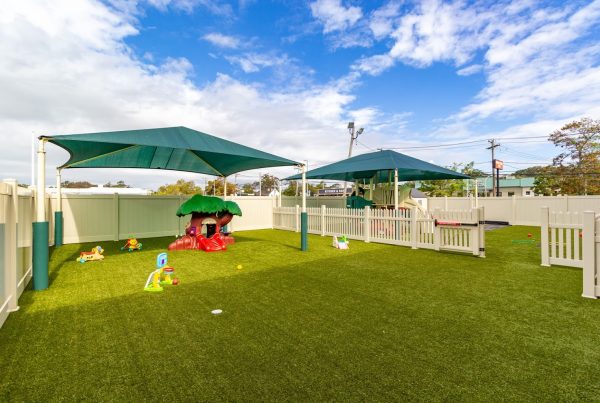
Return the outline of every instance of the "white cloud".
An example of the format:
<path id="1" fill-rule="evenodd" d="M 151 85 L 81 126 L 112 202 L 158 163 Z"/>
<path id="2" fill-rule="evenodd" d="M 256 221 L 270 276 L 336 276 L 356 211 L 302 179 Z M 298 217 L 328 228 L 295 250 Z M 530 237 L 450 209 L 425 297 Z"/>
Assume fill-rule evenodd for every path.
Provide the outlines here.
<path id="1" fill-rule="evenodd" d="M 202 36 L 202 40 L 203 39 L 218 47 L 233 49 L 237 49 L 240 45 L 240 40 L 233 36 L 226 35 L 219 33 L 209 33 Z"/>
<path id="2" fill-rule="evenodd" d="M 189 13 L 193 11 L 196 7 L 201 7 L 216 15 L 225 16 L 229 17 L 233 15 L 233 10 L 230 4 L 223 1 L 215 0 L 144 0 L 150 5 L 159 9 L 165 12 L 168 8 L 172 8 L 185 11 Z"/>
<path id="3" fill-rule="evenodd" d="M 350 91 L 357 76 L 353 74 L 326 85 L 304 86 L 300 89 L 270 90 L 260 86 L 243 83 L 221 73 L 204 87 L 192 82 L 193 68 L 186 58 L 170 59 L 160 64 L 136 57 L 124 41 L 126 37 L 138 33 L 128 17 L 95 1 L 50 0 L 31 2 L 14 1 L 4 2 L 0 22 L 0 86 L 3 93 L 0 99 L 0 141 L 3 145 L 0 169 L 3 177 L 16 177 L 24 182 L 28 180 L 30 170 L 29 161 L 32 135 L 61 134 L 181 125 L 196 129 L 296 160 L 330 161 L 344 157 L 347 134 L 345 128 L 353 96 Z M 157 186 L 177 177 L 197 178 L 197 176 L 178 173 L 139 171 L 66 170 L 65 179 L 80 178 L 101 181 L 124 179 L 135 185 Z M 48 168 L 59 165 L 67 159 L 66 152 L 48 144 Z M 285 62 L 287 55 L 281 62 L 253 57 L 251 64 L 258 66 Z"/>
<path id="4" fill-rule="evenodd" d="M 230 63 L 238 65 L 245 73 L 254 73 L 269 67 L 279 67 L 290 64 L 290 60 L 286 54 L 279 56 L 270 54 L 266 54 L 250 52 L 242 55 L 234 56 L 227 56 L 225 57 Z"/>
<path id="5" fill-rule="evenodd" d="M 457 70 L 457 74 L 463 76 L 468 76 L 479 72 L 483 70 L 483 66 L 479 64 L 474 64 Z"/>
<path id="6" fill-rule="evenodd" d="M 324 26 L 323 33 L 330 33 L 336 31 L 343 31 L 353 26 L 362 16 L 362 11 L 359 7 L 353 6 L 345 7 L 340 0 L 316 0 L 310 4 L 313 17 L 320 21 Z"/>

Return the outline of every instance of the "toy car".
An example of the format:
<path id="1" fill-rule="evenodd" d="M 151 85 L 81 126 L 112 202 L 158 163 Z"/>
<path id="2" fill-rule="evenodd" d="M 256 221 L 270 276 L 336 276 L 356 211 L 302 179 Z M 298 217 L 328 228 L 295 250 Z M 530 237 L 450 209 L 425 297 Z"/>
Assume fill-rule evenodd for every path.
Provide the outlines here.
<path id="1" fill-rule="evenodd" d="M 127 250 L 131 252 L 135 250 L 142 250 L 142 243 L 140 242 L 135 238 L 129 238 L 126 243 L 121 249 L 122 251 Z"/>
<path id="2" fill-rule="evenodd" d="M 84 263 L 90 261 L 102 260 L 105 258 L 102 254 L 104 250 L 101 246 L 97 246 L 94 248 L 89 252 L 81 252 L 79 257 L 75 260 L 81 263 Z"/>

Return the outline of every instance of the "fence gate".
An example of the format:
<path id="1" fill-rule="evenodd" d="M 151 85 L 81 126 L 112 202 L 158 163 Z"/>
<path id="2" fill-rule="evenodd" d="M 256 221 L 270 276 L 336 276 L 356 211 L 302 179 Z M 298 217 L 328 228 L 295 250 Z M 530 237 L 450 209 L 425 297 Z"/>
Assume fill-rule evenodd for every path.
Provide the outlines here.
<path id="1" fill-rule="evenodd" d="M 542 207 L 541 212 L 541 266 L 559 265 L 582 268 L 583 286 L 582 297 L 593 298 L 600 298 L 600 215 L 588 210 L 582 214 L 574 213 L 550 212 L 548 207 Z"/>

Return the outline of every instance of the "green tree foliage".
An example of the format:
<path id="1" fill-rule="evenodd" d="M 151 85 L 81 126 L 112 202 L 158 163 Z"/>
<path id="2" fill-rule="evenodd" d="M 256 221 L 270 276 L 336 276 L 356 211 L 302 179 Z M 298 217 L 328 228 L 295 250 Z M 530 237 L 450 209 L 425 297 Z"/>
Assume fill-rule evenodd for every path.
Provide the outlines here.
<path id="1" fill-rule="evenodd" d="M 419 190 L 430 196 L 438 197 L 447 196 L 466 196 L 466 184 L 465 180 L 459 179 L 447 179 L 445 180 L 430 180 L 420 181 L 420 185 Z M 478 169 L 474 168 L 474 162 L 467 163 L 454 163 L 447 168 L 457 172 L 461 172 L 474 178 L 477 177 L 487 176 L 484 172 Z"/>
<path id="2" fill-rule="evenodd" d="M 285 196 L 294 196 L 299 195 L 299 191 L 298 187 L 300 186 L 298 181 L 290 181 L 287 187 L 281 193 Z"/>
<path id="3" fill-rule="evenodd" d="M 252 184 L 253 187 L 257 192 L 260 186 L 262 196 L 270 194 L 274 190 L 278 188 L 279 178 L 269 174 L 263 174 L 261 177 L 261 182 L 257 181 Z"/>
<path id="4" fill-rule="evenodd" d="M 75 182 L 67 181 L 63 181 L 61 185 L 64 188 L 88 188 L 95 187 L 97 186 L 87 181 L 73 181 Z"/>
<path id="5" fill-rule="evenodd" d="M 542 169 L 537 171 L 534 182 L 533 190 L 536 195 L 553 196 L 560 194 L 561 190 L 561 179 L 559 173 L 559 169 L 552 166 L 544 167 Z"/>
<path id="6" fill-rule="evenodd" d="M 244 194 L 248 194 L 253 195 L 255 191 L 253 186 L 251 183 L 247 183 L 242 186 L 242 191 Z"/>
<path id="7" fill-rule="evenodd" d="M 560 129 L 550 134 L 549 139 L 556 146 L 564 150 L 552 160 L 556 175 L 560 175 L 560 185 L 561 193 L 581 195 L 588 194 L 600 194 L 600 181 L 599 177 L 600 171 L 600 120 L 593 120 L 587 117 L 567 124 Z"/>
<path id="8" fill-rule="evenodd" d="M 533 166 L 527 168 L 521 169 L 514 172 L 514 176 L 519 178 L 528 177 L 537 177 L 538 175 L 542 175 L 546 173 L 547 173 L 548 167 L 540 166 Z"/>
<path id="9" fill-rule="evenodd" d="M 128 188 L 132 187 L 128 185 L 122 180 L 120 180 L 113 184 L 110 182 L 106 183 L 104 186 L 104 187 L 115 188 Z"/>
<path id="10" fill-rule="evenodd" d="M 208 182 L 205 188 L 205 194 L 208 195 L 223 196 L 224 184 L 222 178 L 221 178 Z M 227 195 L 233 195 L 237 193 L 237 186 L 233 183 L 227 181 Z"/>
<path id="11" fill-rule="evenodd" d="M 160 187 L 154 194 L 159 195 L 187 195 L 202 194 L 202 189 L 198 186 L 192 181 L 186 181 L 183 179 L 179 179 L 176 183 L 172 184 L 166 184 Z"/>

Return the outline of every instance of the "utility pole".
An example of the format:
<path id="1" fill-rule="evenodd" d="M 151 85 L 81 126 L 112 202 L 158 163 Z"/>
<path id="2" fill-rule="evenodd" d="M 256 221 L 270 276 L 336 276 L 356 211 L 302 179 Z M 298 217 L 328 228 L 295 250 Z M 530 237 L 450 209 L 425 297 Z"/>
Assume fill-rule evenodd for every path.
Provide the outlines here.
<path id="1" fill-rule="evenodd" d="M 495 139 L 488 140 L 489 144 L 490 142 L 490 146 L 485 149 L 491 150 L 492 162 L 492 197 L 496 197 L 499 190 L 496 183 L 495 176 L 495 148 L 499 147 L 501 145 L 497 143 L 496 143 Z"/>
<path id="2" fill-rule="evenodd" d="M 260 171 L 259 174 L 259 196 L 262 196 L 262 175 Z"/>
<path id="3" fill-rule="evenodd" d="M 359 128 L 356 132 L 355 129 L 355 125 L 353 121 L 349 122 L 347 127 L 349 131 L 351 138 L 349 148 L 348 157 L 349 159 L 352 155 L 353 144 L 357 139 L 364 131 L 364 128 Z M 347 184 L 348 183 L 344 182 L 344 188 L 343 195 L 346 196 Z M 356 189 L 356 193 L 358 196 L 358 189 Z"/>

